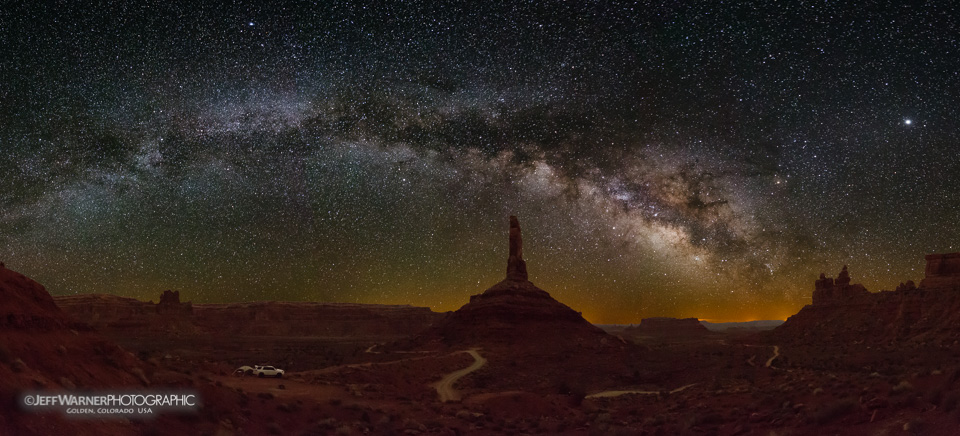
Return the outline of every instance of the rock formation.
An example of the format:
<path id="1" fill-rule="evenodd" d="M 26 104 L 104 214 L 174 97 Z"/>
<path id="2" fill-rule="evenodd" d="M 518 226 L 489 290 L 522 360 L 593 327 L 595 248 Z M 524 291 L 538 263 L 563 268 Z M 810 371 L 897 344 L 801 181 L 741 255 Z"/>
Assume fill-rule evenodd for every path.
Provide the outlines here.
<path id="1" fill-rule="evenodd" d="M 925 256 L 927 262 L 925 270 L 925 277 L 921 282 L 920 287 L 926 289 L 941 289 L 960 290 L 960 252 L 940 254 L 932 254 Z"/>
<path id="2" fill-rule="evenodd" d="M 820 279 L 815 282 L 815 289 L 813 293 L 813 305 L 819 305 L 840 304 L 865 295 L 869 293 L 863 285 L 859 284 L 850 284 L 851 281 L 846 264 L 836 279 L 826 277 L 824 273 L 820 273 Z"/>
<path id="3" fill-rule="evenodd" d="M 87 424 L 93 421 L 72 419 L 57 414 L 25 412 L 18 399 L 21 393 L 30 390 L 46 390 L 57 393 L 65 393 L 71 390 L 145 386 L 148 382 L 144 375 L 142 363 L 129 353 L 90 330 L 87 326 L 72 319 L 58 307 L 42 285 L 19 273 L 3 267 L 0 271 L 0 411 L 0 434 L 135 434 L 136 430 L 129 423 Z"/>
<path id="4" fill-rule="evenodd" d="M 837 278 L 833 279 L 821 274 L 820 279 L 816 280 L 813 295 L 813 304 L 806 306 L 770 334 L 780 340 L 787 340 L 840 342 L 866 339 L 897 342 L 902 341 L 950 343 L 960 340 L 960 253 L 928 254 L 925 277 L 919 286 L 909 280 L 898 285 L 895 291 L 868 292 L 861 284 L 850 284 L 850 278 L 846 265 Z"/>
<path id="5" fill-rule="evenodd" d="M 507 259 L 507 274 L 505 279 L 479 294 L 471 296 L 468 303 L 413 339 L 396 343 L 388 347 L 400 350 L 461 350 L 479 348 L 490 363 L 484 370 L 491 374 L 488 389 L 525 389 L 533 391 L 562 392 L 571 384 L 581 385 L 592 390 L 602 390 L 627 380 L 635 369 L 630 366 L 640 360 L 641 348 L 609 334 L 585 320 L 580 313 L 561 303 L 529 281 L 522 255 L 522 243 L 519 223 L 516 217 L 510 217 L 509 252 Z"/>
<path id="6" fill-rule="evenodd" d="M 507 280 L 522 281 L 528 280 L 528 276 L 525 262 L 522 257 L 522 237 L 519 222 L 516 216 L 510 216 L 509 243 L 509 250 L 507 274 Z"/>
<path id="7" fill-rule="evenodd" d="M 73 322 L 59 309 L 50 295 L 42 285 L 17 272 L 1 267 L 0 272 L 0 329 L 26 329 L 46 331 L 74 328 L 83 328 L 80 324 Z"/>
<path id="8" fill-rule="evenodd" d="M 505 279 L 479 294 L 471 296 L 469 303 L 449 315 L 435 327 L 429 330 L 425 336 L 452 346 L 481 346 L 488 347 L 500 344 L 558 345 L 571 344 L 587 347 L 619 346 L 621 342 L 585 320 L 580 313 L 559 302 L 528 280 L 526 265 L 522 257 L 522 239 L 519 222 L 515 216 L 511 216 L 509 231 L 509 252 L 507 260 L 507 274 Z"/>
<path id="9" fill-rule="evenodd" d="M 193 312 L 191 302 L 181 303 L 179 291 L 165 290 L 162 295 L 159 302 L 156 306 L 156 313 L 162 316 L 171 317 L 190 317 Z"/>

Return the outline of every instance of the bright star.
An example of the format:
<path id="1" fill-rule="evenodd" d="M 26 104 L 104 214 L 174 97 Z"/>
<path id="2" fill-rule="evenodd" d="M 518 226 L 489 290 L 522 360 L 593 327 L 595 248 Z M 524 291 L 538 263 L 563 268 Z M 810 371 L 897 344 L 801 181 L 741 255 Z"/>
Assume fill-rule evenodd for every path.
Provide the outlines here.
<path id="1" fill-rule="evenodd" d="M 910 119 L 905 119 L 904 122 L 905 125 L 910 125 L 912 124 L 912 120 Z"/>

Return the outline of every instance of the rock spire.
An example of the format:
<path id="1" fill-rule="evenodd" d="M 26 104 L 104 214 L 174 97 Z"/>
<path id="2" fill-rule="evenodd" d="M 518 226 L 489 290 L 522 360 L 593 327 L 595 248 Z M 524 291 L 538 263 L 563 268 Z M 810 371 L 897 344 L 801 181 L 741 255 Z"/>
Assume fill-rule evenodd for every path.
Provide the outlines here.
<path id="1" fill-rule="evenodd" d="M 507 272 L 507 280 L 516 281 L 527 281 L 528 279 L 526 264 L 522 257 L 522 241 L 521 230 L 517 216 L 510 216 L 509 241 L 509 252 Z"/>

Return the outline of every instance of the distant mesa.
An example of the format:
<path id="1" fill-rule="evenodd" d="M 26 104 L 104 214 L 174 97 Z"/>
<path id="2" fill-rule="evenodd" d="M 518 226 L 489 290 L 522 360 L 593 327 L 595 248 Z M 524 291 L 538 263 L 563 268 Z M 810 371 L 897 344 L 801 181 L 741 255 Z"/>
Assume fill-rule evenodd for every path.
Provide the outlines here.
<path id="1" fill-rule="evenodd" d="M 193 306 L 191 302 L 181 303 L 179 291 L 168 290 L 161 293 L 160 303 L 144 302 L 136 299 L 105 294 L 88 294 L 52 297 L 62 310 L 76 319 L 104 333 L 109 333 L 115 330 L 130 332 L 137 331 L 156 333 L 161 332 L 184 334 L 200 333 L 193 323 Z"/>
<path id="2" fill-rule="evenodd" d="M 836 279 L 821 275 L 814 285 L 813 302 L 770 333 L 781 340 L 816 341 L 850 341 L 866 339 L 897 342 L 907 341 L 951 344 L 960 340 L 960 330 L 955 326 L 960 325 L 960 253 L 926 255 L 925 277 L 918 286 L 911 280 L 901 283 L 892 291 L 869 292 L 862 284 L 852 284 L 848 269 L 845 265 Z"/>
<path id="3" fill-rule="evenodd" d="M 158 303 L 142 301 L 132 298 L 103 294 L 91 294 L 54 297 L 56 304 L 73 317 L 111 336 L 124 336 L 136 332 L 161 332 L 182 335 L 246 335 L 304 337 L 310 336 L 368 338 L 379 340 L 391 340 L 412 335 L 428 327 L 444 315 L 423 307 L 401 305 L 301 302 L 274 302 L 202 303 L 180 302 L 180 292 L 168 290 L 163 292 Z"/>
<path id="4" fill-rule="evenodd" d="M 679 336 L 698 336 L 711 333 L 697 318 L 686 318 L 652 317 L 642 319 L 639 325 L 629 327 L 625 330 L 625 334 L 645 335 L 666 337 Z"/>
<path id="5" fill-rule="evenodd" d="M 699 322 L 709 330 L 715 332 L 754 332 L 771 330 L 783 324 L 784 320 L 760 320 L 740 322 L 711 322 L 703 320 Z"/>

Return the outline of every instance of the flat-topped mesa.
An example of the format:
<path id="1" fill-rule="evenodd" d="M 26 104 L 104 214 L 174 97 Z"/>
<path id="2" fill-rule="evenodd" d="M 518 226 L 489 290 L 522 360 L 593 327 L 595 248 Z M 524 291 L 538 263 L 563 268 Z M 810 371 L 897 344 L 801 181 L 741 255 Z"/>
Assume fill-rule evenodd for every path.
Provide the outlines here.
<path id="1" fill-rule="evenodd" d="M 960 288 L 960 251 L 954 253 L 932 254 L 925 256 L 927 262 L 925 270 L 925 277 L 921 282 L 920 287 L 926 289 L 956 289 Z"/>
<path id="2" fill-rule="evenodd" d="M 851 281 L 846 264 L 843 268 L 836 279 L 830 278 L 821 273 L 820 277 L 815 283 L 815 289 L 813 295 L 813 305 L 826 305 L 842 303 L 870 293 L 860 284 L 850 284 Z"/>
<path id="3" fill-rule="evenodd" d="M 507 271 L 507 280 L 518 281 L 528 281 L 528 275 L 525 262 L 522 257 L 522 237 L 519 222 L 516 216 L 510 216 L 509 241 L 509 253 Z"/>

